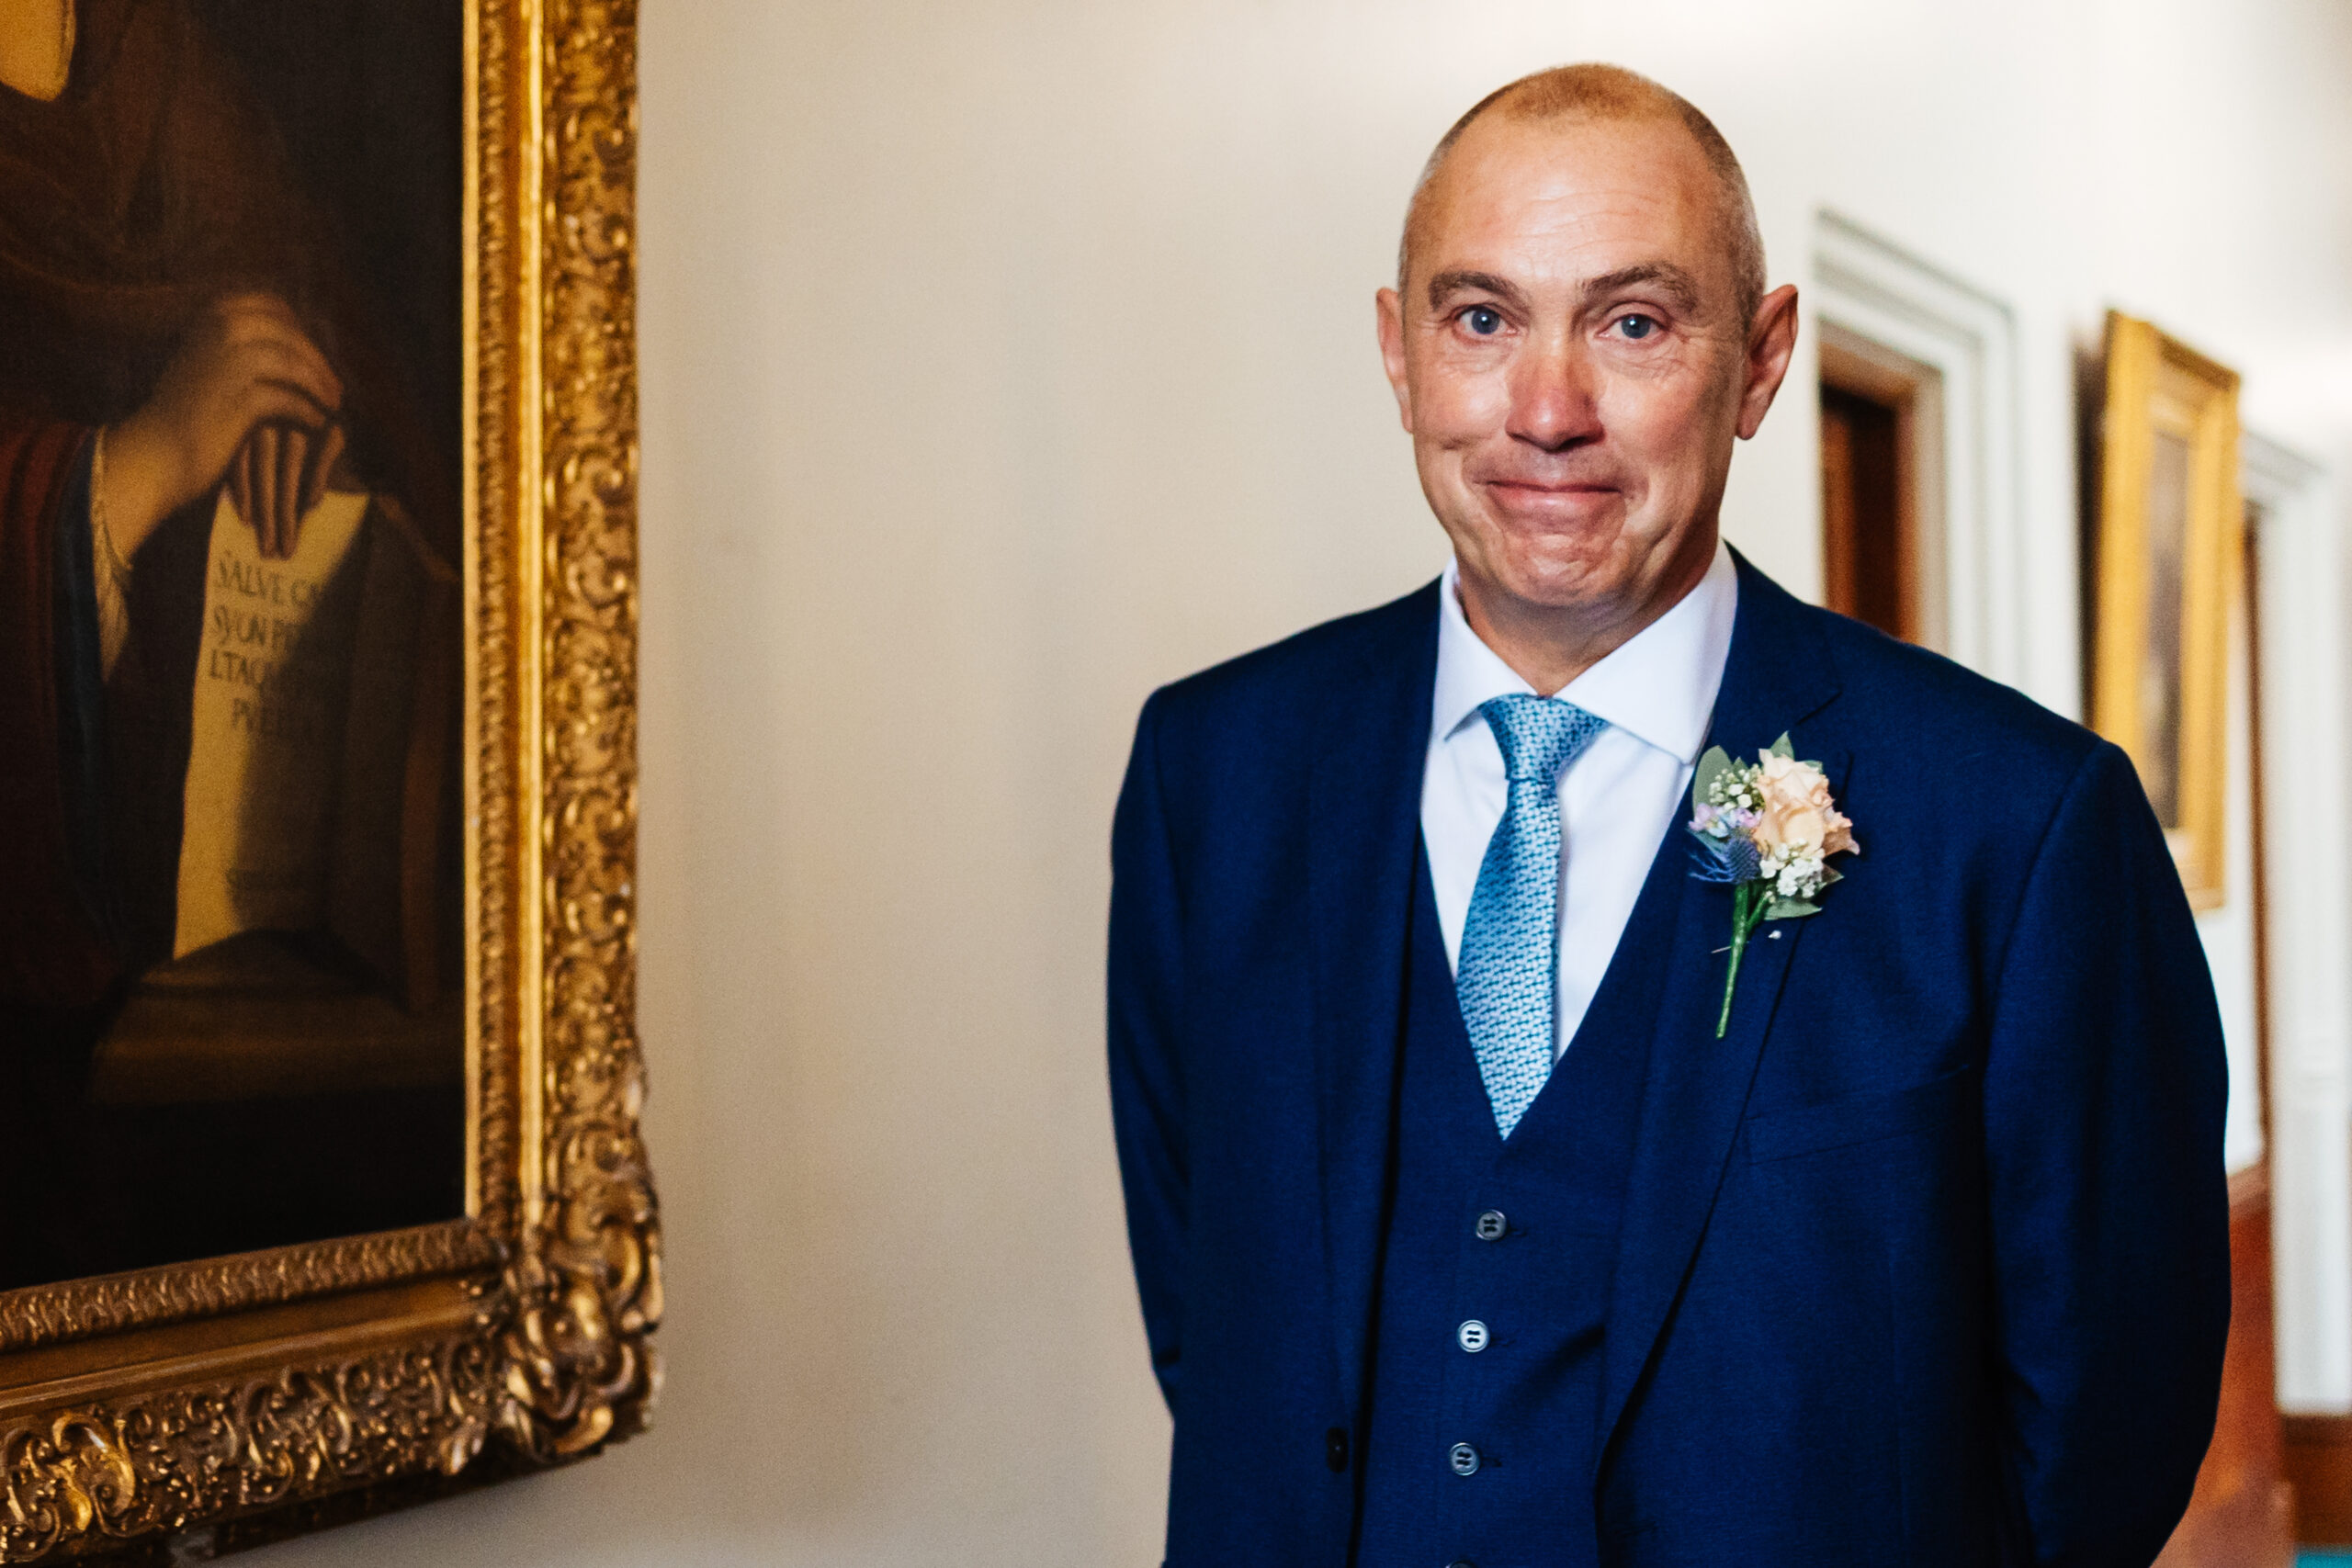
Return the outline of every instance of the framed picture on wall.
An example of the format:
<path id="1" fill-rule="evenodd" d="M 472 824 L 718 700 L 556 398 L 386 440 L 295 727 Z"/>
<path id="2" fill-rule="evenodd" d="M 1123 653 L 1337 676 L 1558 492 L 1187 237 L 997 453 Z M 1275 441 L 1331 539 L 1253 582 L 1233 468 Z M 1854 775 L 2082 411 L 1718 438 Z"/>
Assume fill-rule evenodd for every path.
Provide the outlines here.
<path id="1" fill-rule="evenodd" d="M 2242 509 L 2238 490 L 2238 376 L 2142 321 L 2110 312 L 2105 344 L 2105 400 L 2098 457 L 2098 509 L 2094 558 L 2094 650 L 2090 704 L 2093 728 L 2129 753 L 2170 842 L 2193 907 L 2211 909 L 2223 902 L 2225 768 L 2230 613 L 2240 559 Z"/>
<path id="2" fill-rule="evenodd" d="M 633 1018 L 635 765 L 634 8 L 624 0 L 14 0 L 0 8 L 0 1561 L 230 1545 L 585 1452 L 639 1425 L 653 1387 L 649 1336 L 661 1314 L 658 1224 L 638 1119 L 640 1071 Z"/>

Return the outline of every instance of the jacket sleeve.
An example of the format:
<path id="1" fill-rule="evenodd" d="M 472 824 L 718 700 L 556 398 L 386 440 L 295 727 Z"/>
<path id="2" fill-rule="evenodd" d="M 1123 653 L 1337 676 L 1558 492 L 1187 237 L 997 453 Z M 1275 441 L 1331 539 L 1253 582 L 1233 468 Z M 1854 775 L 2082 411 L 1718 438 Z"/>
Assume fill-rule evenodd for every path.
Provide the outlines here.
<path id="1" fill-rule="evenodd" d="M 2069 1568 L 2145 1568 L 2183 1514 L 2214 1422 L 2229 1307 L 2228 1215 L 2222 1140 L 2227 1086 L 2221 1027 L 2203 952 L 2166 845 L 2127 759 L 2104 743 L 2080 767 L 2046 830 L 1999 962 L 1984 1085 L 2005 1511 L 2016 1561 Z"/>
<path id="2" fill-rule="evenodd" d="M 1112 1104 L 1132 1254 L 1154 1369 L 1172 1412 L 1179 1390 L 1187 1250 L 1188 1184 L 1183 1118 L 1182 919 L 1180 899 L 1159 765 L 1158 740 L 1164 695 L 1155 694 L 1143 711 L 1114 818 L 1108 973 L 1108 1044 Z"/>

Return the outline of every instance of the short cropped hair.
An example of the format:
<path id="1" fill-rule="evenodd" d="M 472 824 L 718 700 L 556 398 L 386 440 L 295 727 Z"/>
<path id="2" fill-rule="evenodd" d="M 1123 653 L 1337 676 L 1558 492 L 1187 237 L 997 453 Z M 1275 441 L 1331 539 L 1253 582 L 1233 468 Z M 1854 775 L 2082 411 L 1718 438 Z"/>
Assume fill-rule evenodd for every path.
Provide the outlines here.
<path id="1" fill-rule="evenodd" d="M 1765 255 L 1752 197 L 1738 159 L 1713 123 L 1690 102 L 1657 82 L 1622 67 L 1597 62 L 1558 66 L 1522 77 L 1487 95 L 1454 122 L 1434 148 L 1413 189 L 1398 253 L 1398 288 L 1403 289 L 1413 235 L 1435 177 L 1467 129 L 1491 111 L 1517 120 L 1678 121 L 1692 138 L 1721 188 L 1718 228 L 1731 263 L 1738 320 L 1751 326 L 1766 288 Z"/>

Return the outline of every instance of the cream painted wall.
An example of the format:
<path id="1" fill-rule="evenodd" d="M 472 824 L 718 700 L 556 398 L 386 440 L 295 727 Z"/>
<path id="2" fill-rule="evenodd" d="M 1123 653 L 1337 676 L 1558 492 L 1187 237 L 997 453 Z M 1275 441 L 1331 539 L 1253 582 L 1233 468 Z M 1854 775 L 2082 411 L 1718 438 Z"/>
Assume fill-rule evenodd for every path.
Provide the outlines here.
<path id="1" fill-rule="evenodd" d="M 1107 821 L 1133 711 L 1156 682 L 1423 581 L 1442 560 L 1376 368 L 1370 299 L 1390 263 L 1400 204 L 1426 147 L 1462 107 L 1511 74 L 1567 58 L 1611 57 L 1659 75 L 1711 110 L 1749 165 L 1778 277 L 1804 279 L 1813 211 L 1828 204 L 2010 302 L 2019 323 L 2023 502 L 2041 545 L 2020 593 L 2033 692 L 2069 710 L 2076 702 L 2072 362 L 2110 301 L 2149 315 L 2245 371 L 2250 423 L 2339 468 L 2352 459 L 2352 14 L 2337 0 L 1990 0 L 1966 6 L 1897 3 L 1216 0 L 1145 6 L 1083 0 L 698 0 L 647 6 L 643 23 L 644 712 L 643 1017 L 670 1259 L 669 1386 L 656 1431 L 587 1466 L 258 1554 L 256 1564 L 775 1564 L 781 1568 L 1105 1568 L 1156 1563 L 1166 1433 L 1130 1300 L 1099 1055 L 1098 983 Z M 1798 396 L 1740 457 L 1727 512 L 1732 537 L 1796 589 L 1817 584 L 1811 412 Z"/>

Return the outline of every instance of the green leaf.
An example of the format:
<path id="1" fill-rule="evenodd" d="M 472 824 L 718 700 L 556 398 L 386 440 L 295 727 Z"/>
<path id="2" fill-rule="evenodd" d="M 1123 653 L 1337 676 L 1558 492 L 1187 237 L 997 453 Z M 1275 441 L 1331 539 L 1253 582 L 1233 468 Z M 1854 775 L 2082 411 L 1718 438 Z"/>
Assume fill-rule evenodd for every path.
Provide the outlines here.
<path id="1" fill-rule="evenodd" d="M 1795 760 L 1791 737 L 1785 732 L 1773 743 L 1770 749 L 1771 753 L 1792 761 Z"/>
<path id="2" fill-rule="evenodd" d="M 1760 918 L 1765 920 L 1809 917 L 1820 913 L 1820 905 L 1801 900 L 1777 898 L 1769 903 Z"/>
<path id="3" fill-rule="evenodd" d="M 1694 773 L 1692 794 L 1693 807 L 1707 802 L 1710 792 L 1716 779 L 1734 766 L 1732 760 L 1721 747 L 1712 747 L 1702 756 Z"/>

